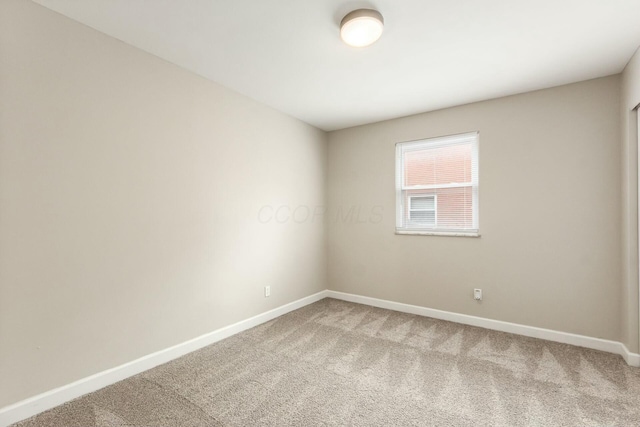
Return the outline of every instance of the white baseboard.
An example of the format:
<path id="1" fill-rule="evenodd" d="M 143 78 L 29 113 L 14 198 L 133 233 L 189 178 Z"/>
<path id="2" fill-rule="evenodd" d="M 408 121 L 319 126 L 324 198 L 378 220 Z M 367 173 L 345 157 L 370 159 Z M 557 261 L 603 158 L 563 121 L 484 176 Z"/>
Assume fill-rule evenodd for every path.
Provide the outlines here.
<path id="1" fill-rule="evenodd" d="M 325 290 L 228 326 L 222 328 L 174 346 L 167 348 L 105 371 L 90 376 L 58 388 L 51 390 L 0 409 L 0 426 L 4 427 L 30 417 L 81 396 L 145 371 L 253 327 L 325 298 L 328 294 Z"/>
<path id="2" fill-rule="evenodd" d="M 396 302 L 329 290 L 326 295 L 331 298 L 412 314 L 424 316 L 483 328 L 562 343 L 598 350 L 621 355 L 628 364 L 635 367 L 640 367 L 640 354 L 630 352 L 623 343 L 580 335 L 518 324 L 456 313 Z"/>
<path id="3" fill-rule="evenodd" d="M 617 354 L 621 354 L 624 359 L 628 365 L 636 367 L 640 367 L 640 354 L 630 352 L 626 346 L 622 343 L 618 343 L 622 346 L 622 350 Z"/>

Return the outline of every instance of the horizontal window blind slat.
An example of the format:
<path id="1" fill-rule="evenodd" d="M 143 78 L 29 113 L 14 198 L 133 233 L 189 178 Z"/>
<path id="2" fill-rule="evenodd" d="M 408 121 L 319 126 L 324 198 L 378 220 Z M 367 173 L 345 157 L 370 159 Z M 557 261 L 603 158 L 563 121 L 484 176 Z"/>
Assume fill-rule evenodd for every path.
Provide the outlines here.
<path id="1" fill-rule="evenodd" d="M 423 185 L 403 186 L 402 189 L 405 190 L 419 190 L 440 189 L 449 188 L 470 187 L 474 184 L 468 181 L 467 183 L 454 183 L 438 185 Z"/>

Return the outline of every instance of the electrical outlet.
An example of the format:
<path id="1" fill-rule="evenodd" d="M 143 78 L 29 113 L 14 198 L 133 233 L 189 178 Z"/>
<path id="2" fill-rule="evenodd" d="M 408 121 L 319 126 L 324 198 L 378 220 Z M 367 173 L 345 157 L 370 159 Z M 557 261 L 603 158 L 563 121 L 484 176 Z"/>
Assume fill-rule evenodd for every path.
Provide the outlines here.
<path id="1" fill-rule="evenodd" d="M 475 290 L 474 288 L 474 299 L 478 301 L 481 301 L 482 299 L 482 289 L 480 289 L 476 288 Z"/>
<path id="2" fill-rule="evenodd" d="M 270 287 L 271 286 L 266 286 L 265 285 L 264 290 L 265 297 L 269 297 L 271 292 Z"/>

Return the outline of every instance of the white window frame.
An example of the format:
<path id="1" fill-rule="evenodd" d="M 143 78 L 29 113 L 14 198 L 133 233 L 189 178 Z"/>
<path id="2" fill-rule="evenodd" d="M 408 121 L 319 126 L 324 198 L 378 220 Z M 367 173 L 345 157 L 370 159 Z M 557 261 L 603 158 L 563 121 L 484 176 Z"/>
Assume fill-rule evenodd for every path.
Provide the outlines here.
<path id="1" fill-rule="evenodd" d="M 407 196 L 407 202 L 409 215 L 408 216 L 408 220 L 411 221 L 411 212 L 434 212 L 434 227 L 437 227 L 437 194 L 432 193 L 428 193 L 424 194 L 417 193 L 415 194 L 411 194 Z M 434 207 L 433 209 L 416 209 L 412 208 L 412 200 L 415 198 L 429 198 L 433 199 Z"/>
<path id="2" fill-rule="evenodd" d="M 479 131 L 460 134 L 396 143 L 396 234 L 429 235 L 473 237 L 480 237 L 479 228 Z M 408 152 L 469 143 L 472 147 L 472 165 L 471 182 L 453 183 L 441 185 L 416 185 L 410 186 L 404 185 L 405 170 L 404 159 L 404 154 Z M 428 194 L 412 193 L 418 191 L 431 191 L 446 188 L 460 188 L 463 187 L 472 187 L 472 219 L 473 227 L 469 229 L 446 229 L 437 227 L 437 211 L 436 215 L 436 224 L 431 228 L 411 226 L 408 214 L 405 220 L 405 209 L 411 209 L 409 198 L 424 196 Z M 407 207 L 405 208 L 405 199 L 407 199 Z"/>

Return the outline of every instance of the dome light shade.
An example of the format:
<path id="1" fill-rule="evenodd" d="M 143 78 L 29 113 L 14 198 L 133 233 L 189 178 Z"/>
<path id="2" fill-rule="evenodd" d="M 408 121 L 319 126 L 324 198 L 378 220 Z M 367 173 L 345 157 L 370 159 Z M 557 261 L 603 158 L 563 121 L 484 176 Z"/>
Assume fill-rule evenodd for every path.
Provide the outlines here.
<path id="1" fill-rule="evenodd" d="M 370 9 L 358 9 L 347 14 L 342 20 L 340 27 L 340 34 L 343 41 L 348 45 L 354 47 L 364 47 L 372 44 L 379 39 L 383 31 L 384 25 L 384 21 L 382 16 L 378 11 Z"/>

